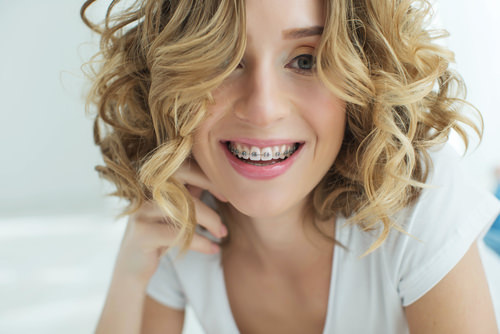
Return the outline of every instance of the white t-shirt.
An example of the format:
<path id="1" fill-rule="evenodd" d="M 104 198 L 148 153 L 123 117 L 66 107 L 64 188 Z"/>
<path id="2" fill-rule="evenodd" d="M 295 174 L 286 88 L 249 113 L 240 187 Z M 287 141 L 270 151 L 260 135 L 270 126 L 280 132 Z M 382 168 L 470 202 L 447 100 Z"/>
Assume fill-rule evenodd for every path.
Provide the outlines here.
<path id="1" fill-rule="evenodd" d="M 416 203 L 398 213 L 395 218 L 412 237 L 393 231 L 379 249 L 364 258 L 360 258 L 376 238 L 376 234 L 361 231 L 356 225 L 345 225 L 345 218 L 336 219 L 336 239 L 348 249 L 336 246 L 334 252 L 326 322 L 323 333 L 408 333 L 408 328 L 403 307 L 410 305 L 421 297 L 434 286 L 459 262 L 470 246 L 489 226 L 500 211 L 500 203 L 490 194 L 466 182 L 459 168 L 460 159 L 453 149 L 445 145 L 444 148 L 432 153 L 433 167 L 427 183 L 432 186 L 425 189 Z M 190 305 L 207 334 L 239 333 L 231 311 L 226 292 L 223 271 L 220 262 L 220 254 L 209 255 L 191 251 L 176 261 L 177 248 L 172 248 L 162 259 L 148 286 L 147 293 L 158 302 L 177 309 L 185 309 L 186 303 Z"/>

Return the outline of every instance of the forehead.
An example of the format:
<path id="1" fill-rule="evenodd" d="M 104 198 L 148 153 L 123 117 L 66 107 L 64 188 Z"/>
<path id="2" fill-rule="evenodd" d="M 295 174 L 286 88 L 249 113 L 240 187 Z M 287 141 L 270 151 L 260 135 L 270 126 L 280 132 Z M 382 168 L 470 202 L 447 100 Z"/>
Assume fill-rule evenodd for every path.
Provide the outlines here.
<path id="1" fill-rule="evenodd" d="M 267 35 L 283 38 L 283 31 L 297 28 L 319 26 L 323 26 L 324 22 L 324 9 L 322 0 L 245 0 L 246 5 L 247 25 L 247 32 L 249 40 L 254 36 Z"/>

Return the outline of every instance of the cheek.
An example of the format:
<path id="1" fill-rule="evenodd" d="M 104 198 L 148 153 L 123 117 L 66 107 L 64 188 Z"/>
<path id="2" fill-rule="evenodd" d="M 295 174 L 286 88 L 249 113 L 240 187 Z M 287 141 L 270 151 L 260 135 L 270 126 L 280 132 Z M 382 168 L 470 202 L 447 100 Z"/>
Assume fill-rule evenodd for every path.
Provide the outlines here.
<path id="1" fill-rule="evenodd" d="M 207 107 L 207 116 L 199 126 L 194 134 L 194 140 L 192 150 L 192 155 L 204 173 L 213 181 L 218 174 L 217 159 L 214 158 L 219 149 L 219 143 L 216 139 L 216 135 L 224 132 L 225 125 L 226 121 L 225 118 L 227 114 L 227 106 L 218 103 Z"/>
<path id="2" fill-rule="evenodd" d="M 216 123 L 217 116 L 217 112 L 213 108 L 209 107 L 207 111 L 207 116 L 197 129 L 194 135 L 194 140 L 192 148 L 192 154 L 194 158 L 203 170 L 207 168 L 207 164 L 210 160 L 209 158 L 210 146 L 210 136 L 211 130 Z"/>
<path id="3" fill-rule="evenodd" d="M 317 117 L 314 118 L 316 122 L 316 127 L 318 130 L 318 135 L 323 137 L 329 139 L 334 142 L 341 142 L 343 138 L 346 124 L 346 111 L 345 102 L 335 99 L 334 100 L 330 99 L 331 100 L 325 102 L 322 108 L 318 107 L 317 112 Z"/>
<path id="4" fill-rule="evenodd" d="M 225 78 L 225 80 L 220 86 L 213 91 L 212 96 L 215 102 L 215 105 L 212 105 L 210 109 L 218 110 L 227 109 L 234 101 L 239 94 L 243 91 L 245 91 L 245 88 L 241 80 L 237 80 L 235 77 Z"/>
<path id="5" fill-rule="evenodd" d="M 230 96 L 224 86 L 221 86 L 213 92 L 212 96 L 215 102 L 214 104 L 209 104 L 207 107 L 207 113 L 206 117 L 198 127 L 194 135 L 195 142 L 193 148 L 193 152 L 196 151 L 198 146 L 207 146 L 209 143 L 208 139 L 209 139 L 211 133 L 216 132 L 219 125 L 229 109 L 230 102 L 229 99 Z"/>
<path id="6" fill-rule="evenodd" d="M 308 90 L 305 96 L 308 98 L 303 98 L 301 102 L 303 107 L 303 116 L 307 121 L 315 133 L 318 140 L 325 141 L 335 146 L 341 144 L 346 126 L 346 103 L 342 100 L 338 98 L 325 88 L 316 86 Z"/>

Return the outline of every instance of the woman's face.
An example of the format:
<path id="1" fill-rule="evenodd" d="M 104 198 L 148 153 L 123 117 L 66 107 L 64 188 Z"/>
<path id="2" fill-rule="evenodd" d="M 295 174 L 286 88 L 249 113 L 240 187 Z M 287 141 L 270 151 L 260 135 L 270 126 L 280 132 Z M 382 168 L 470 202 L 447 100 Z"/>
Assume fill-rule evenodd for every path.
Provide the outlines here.
<path id="1" fill-rule="evenodd" d="M 314 73 L 314 56 L 324 22 L 322 1 L 302 0 L 247 0 L 247 49 L 240 65 L 213 94 L 216 103 L 208 108 L 209 116 L 197 131 L 193 148 L 194 157 L 206 175 L 237 210 L 251 217 L 276 217 L 301 204 L 334 162 L 342 143 L 345 125 L 345 103 L 325 88 Z"/>

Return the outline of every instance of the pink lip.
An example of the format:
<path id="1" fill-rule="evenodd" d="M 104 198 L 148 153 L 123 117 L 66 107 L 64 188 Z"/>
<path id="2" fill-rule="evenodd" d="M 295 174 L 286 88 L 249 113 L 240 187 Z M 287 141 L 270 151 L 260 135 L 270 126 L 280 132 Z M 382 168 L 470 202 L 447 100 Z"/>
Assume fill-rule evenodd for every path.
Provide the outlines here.
<path id="1" fill-rule="evenodd" d="M 272 165 L 262 166 L 257 166 L 245 163 L 232 154 L 228 149 L 226 143 L 221 142 L 221 146 L 226 155 L 231 166 L 241 175 L 250 179 L 265 180 L 272 179 L 285 173 L 293 164 L 299 155 L 304 145 L 302 143 L 299 147 L 290 157 L 278 163 Z M 245 141 L 234 140 L 243 143 L 247 143 L 254 146 L 259 146 L 256 142 L 260 142 L 262 146 L 279 145 L 285 143 L 290 143 L 290 141 L 283 142 L 283 141 L 270 144 L 269 141 L 265 141 L 265 145 L 260 141 L 252 141 L 252 144 Z"/>

